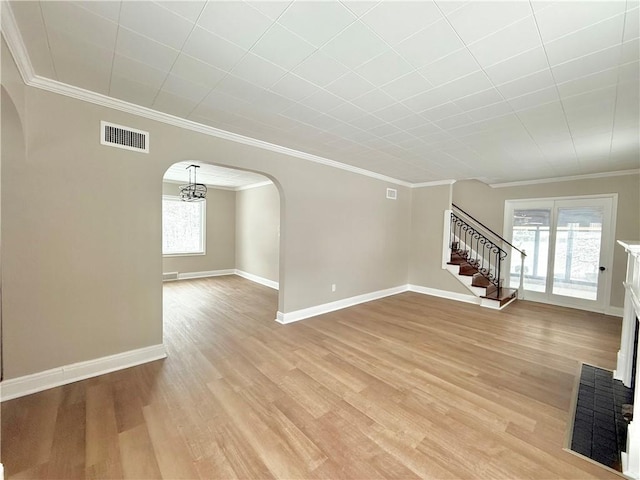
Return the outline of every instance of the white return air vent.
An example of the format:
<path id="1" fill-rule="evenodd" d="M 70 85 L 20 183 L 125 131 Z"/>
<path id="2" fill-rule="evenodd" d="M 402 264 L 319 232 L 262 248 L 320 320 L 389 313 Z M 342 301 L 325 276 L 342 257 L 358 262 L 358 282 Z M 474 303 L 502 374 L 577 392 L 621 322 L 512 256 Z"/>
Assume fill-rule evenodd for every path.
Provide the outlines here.
<path id="1" fill-rule="evenodd" d="M 101 121 L 101 144 L 139 152 L 149 153 L 149 133 L 147 132 L 123 126 Z"/>
<path id="2" fill-rule="evenodd" d="M 397 198 L 397 190 L 392 188 L 387 188 L 386 191 L 386 198 L 389 199 L 396 200 Z"/>

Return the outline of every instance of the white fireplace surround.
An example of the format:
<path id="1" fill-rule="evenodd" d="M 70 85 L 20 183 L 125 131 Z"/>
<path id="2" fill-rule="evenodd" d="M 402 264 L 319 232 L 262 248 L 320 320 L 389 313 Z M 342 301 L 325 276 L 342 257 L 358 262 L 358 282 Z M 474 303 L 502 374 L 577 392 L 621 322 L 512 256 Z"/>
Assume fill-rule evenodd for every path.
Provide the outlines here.
<path id="1" fill-rule="evenodd" d="M 625 386 L 631 387 L 636 322 L 640 316 L 640 241 L 618 241 L 628 254 L 627 271 L 626 279 L 624 283 L 625 296 L 620 348 L 617 358 L 617 365 L 613 377 L 623 382 Z M 622 453 L 623 474 L 635 479 L 640 479 L 640 410 L 635 415 L 635 406 L 640 404 L 640 362 L 636 357 L 636 376 L 634 398 L 634 420 L 628 425 L 627 446 L 627 451 Z M 635 356 L 640 357 L 640 348 Z"/>

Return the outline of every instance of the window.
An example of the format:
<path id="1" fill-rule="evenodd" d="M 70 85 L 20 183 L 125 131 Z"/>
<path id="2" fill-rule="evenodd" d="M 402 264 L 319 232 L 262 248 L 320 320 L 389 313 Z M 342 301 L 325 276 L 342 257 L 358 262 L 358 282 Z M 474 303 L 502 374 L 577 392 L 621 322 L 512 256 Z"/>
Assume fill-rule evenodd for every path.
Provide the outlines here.
<path id="1" fill-rule="evenodd" d="M 206 202 L 185 202 L 174 196 L 163 196 L 162 224 L 163 232 L 163 255 L 196 255 L 205 253 L 205 210 Z"/>

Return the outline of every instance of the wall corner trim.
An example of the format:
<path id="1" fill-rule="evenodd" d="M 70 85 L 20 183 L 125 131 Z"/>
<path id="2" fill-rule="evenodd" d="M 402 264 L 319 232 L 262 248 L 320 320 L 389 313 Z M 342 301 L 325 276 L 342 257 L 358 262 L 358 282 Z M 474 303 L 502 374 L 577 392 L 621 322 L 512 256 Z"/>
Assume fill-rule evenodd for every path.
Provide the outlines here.
<path id="1" fill-rule="evenodd" d="M 279 291 L 279 282 L 278 282 L 262 277 L 237 269 L 233 272 L 237 275 L 241 277 L 254 282 L 268 287 Z"/>
<path id="2" fill-rule="evenodd" d="M 307 308 L 285 313 L 278 311 L 275 321 L 282 324 L 286 324 L 295 322 L 312 317 L 360 304 L 397 294 L 407 291 L 407 285 L 403 285 L 395 287 L 372 292 L 343 299 Z"/>
<path id="3" fill-rule="evenodd" d="M 71 364 L 17 378 L 4 380 L 0 385 L 0 401 L 9 400 L 63 385 L 149 362 L 166 358 L 167 354 L 163 344 L 159 344 L 86 361 Z"/>

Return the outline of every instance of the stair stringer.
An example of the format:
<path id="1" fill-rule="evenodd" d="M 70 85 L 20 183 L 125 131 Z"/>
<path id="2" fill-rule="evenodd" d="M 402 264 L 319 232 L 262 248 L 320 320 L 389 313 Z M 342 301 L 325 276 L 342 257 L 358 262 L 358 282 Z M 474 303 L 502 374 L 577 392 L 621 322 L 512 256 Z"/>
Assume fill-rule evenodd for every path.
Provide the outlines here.
<path id="1" fill-rule="evenodd" d="M 485 298 L 481 298 L 486 294 L 486 289 L 483 287 L 475 287 L 471 285 L 473 278 L 472 276 L 464 275 L 459 275 L 460 265 L 445 264 L 445 269 L 470 291 L 479 301 L 479 305 L 483 307 L 497 310 L 501 310 L 512 303 L 516 299 L 515 297 L 508 302 L 501 306 L 499 300 Z"/>

